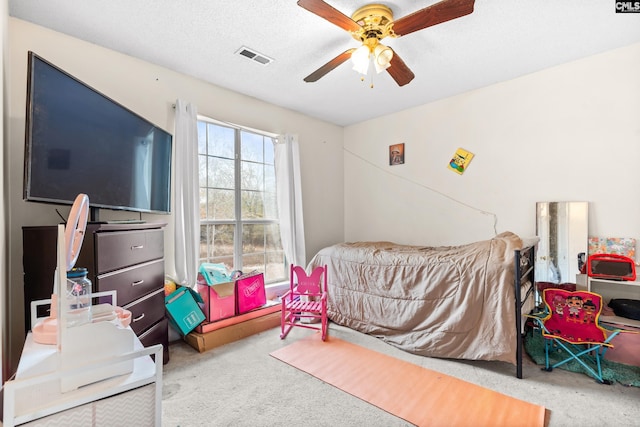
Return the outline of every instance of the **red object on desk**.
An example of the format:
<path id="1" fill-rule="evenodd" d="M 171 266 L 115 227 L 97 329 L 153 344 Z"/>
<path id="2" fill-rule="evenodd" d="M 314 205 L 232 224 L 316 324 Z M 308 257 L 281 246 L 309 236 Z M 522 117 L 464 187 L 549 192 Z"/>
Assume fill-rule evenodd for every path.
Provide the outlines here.
<path id="1" fill-rule="evenodd" d="M 588 257 L 586 273 L 591 277 L 614 280 L 635 281 L 636 277 L 635 262 L 630 258 L 622 255 L 614 254 L 593 254 Z"/>

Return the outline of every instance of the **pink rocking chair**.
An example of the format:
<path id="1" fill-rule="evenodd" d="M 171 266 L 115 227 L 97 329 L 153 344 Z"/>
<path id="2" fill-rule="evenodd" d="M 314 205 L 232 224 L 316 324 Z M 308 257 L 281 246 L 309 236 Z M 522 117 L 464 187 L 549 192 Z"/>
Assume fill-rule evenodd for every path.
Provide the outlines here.
<path id="1" fill-rule="evenodd" d="M 326 341 L 328 323 L 326 310 L 327 306 L 327 266 L 317 267 L 308 276 L 302 267 L 291 265 L 290 270 L 290 289 L 281 297 L 281 331 L 280 338 L 284 339 L 294 326 L 318 330 L 322 332 L 322 340 Z M 320 321 L 320 326 L 314 326 L 313 323 Z"/>

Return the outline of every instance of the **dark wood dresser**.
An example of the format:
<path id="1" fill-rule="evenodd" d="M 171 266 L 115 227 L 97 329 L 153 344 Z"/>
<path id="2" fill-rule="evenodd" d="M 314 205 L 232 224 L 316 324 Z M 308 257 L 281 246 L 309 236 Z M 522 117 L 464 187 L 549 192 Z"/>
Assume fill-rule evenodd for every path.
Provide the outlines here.
<path id="1" fill-rule="evenodd" d="M 163 344 L 164 351 L 163 358 L 164 363 L 169 361 L 168 344 L 168 320 L 165 316 L 164 291 L 164 223 L 144 223 L 142 224 L 88 224 L 81 251 L 75 266 L 87 268 L 93 292 L 117 290 L 117 305 L 132 312 L 131 327 L 144 346 Z M 30 301 L 50 298 L 53 288 L 53 280 L 56 264 L 57 226 L 23 227 L 23 251 L 25 318 L 25 330 L 30 331 Z"/>

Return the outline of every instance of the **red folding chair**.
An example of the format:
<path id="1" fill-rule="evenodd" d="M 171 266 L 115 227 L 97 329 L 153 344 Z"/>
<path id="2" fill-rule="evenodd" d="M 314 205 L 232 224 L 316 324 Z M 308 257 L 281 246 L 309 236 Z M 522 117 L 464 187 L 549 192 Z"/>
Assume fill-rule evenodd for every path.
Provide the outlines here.
<path id="1" fill-rule="evenodd" d="M 607 349 L 613 347 L 611 340 L 618 334 L 622 332 L 631 332 L 619 329 L 607 328 L 600 324 L 599 319 L 602 308 L 602 297 L 598 294 L 586 291 L 571 291 L 555 288 L 548 288 L 543 290 L 544 312 L 527 316 L 535 319 L 545 340 L 545 371 L 551 371 L 555 368 L 574 360 L 581 364 L 589 374 L 601 383 L 610 384 L 610 381 L 604 379 L 602 375 L 601 362 Z M 549 353 L 558 347 L 565 351 L 565 358 L 551 365 Z"/>

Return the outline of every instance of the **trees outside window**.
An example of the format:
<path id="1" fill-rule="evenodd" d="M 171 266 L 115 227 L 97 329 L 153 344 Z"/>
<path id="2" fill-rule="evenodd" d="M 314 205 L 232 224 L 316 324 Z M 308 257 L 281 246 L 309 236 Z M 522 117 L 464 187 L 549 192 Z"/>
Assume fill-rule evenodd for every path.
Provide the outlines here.
<path id="1" fill-rule="evenodd" d="M 275 138 L 264 134 L 200 119 L 198 123 L 200 210 L 200 241 L 199 262 L 224 263 L 229 271 L 241 270 L 245 273 L 256 270 L 264 273 L 266 284 L 286 280 L 285 260 L 280 237 L 280 227 L 276 203 L 276 188 L 274 158 Z"/>

